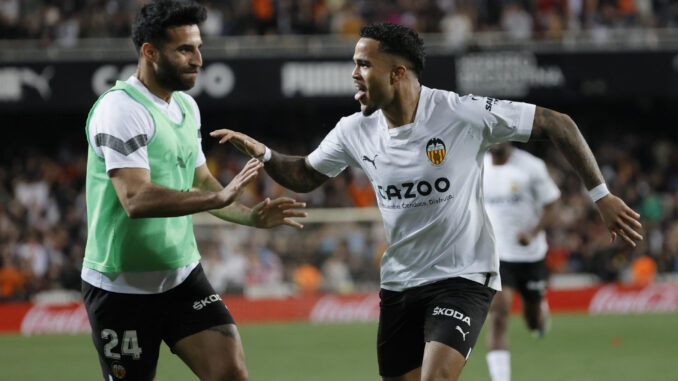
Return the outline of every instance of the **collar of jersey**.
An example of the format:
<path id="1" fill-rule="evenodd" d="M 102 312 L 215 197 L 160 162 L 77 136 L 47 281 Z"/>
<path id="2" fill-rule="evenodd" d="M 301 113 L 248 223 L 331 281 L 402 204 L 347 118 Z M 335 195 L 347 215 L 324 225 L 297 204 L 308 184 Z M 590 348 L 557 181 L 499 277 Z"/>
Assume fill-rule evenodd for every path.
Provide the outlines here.
<path id="1" fill-rule="evenodd" d="M 422 85 L 416 113 L 415 116 L 415 120 L 411 123 L 389 129 L 383 112 L 381 115 L 380 122 L 386 127 L 387 135 L 391 140 L 406 140 L 411 136 L 411 132 L 417 127 L 424 118 L 425 113 L 424 106 L 429 95 L 429 89 Z"/>
<path id="2" fill-rule="evenodd" d="M 180 127 L 184 124 L 186 117 L 186 110 L 184 110 L 180 102 L 177 102 L 174 98 L 177 92 L 173 92 L 169 104 L 154 94 L 133 74 L 126 82 L 137 90 L 152 103 L 171 124 L 176 127 Z M 169 117 L 169 112 L 172 102 L 175 102 L 181 111 L 182 117 L 180 122 L 175 122 Z"/>

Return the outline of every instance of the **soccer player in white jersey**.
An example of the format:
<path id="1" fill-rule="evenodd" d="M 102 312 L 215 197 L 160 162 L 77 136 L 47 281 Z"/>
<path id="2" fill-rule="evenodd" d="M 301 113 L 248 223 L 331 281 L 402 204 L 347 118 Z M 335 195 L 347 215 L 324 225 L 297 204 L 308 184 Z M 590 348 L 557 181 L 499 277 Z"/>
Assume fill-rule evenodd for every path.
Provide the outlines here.
<path id="1" fill-rule="evenodd" d="M 262 164 L 251 159 L 225 188 L 209 173 L 200 144 L 200 115 L 196 102 L 182 91 L 192 88 L 202 64 L 200 49 L 202 43 L 198 26 L 206 17 L 206 10 L 196 3 L 162 0 L 146 4 L 137 15 L 132 32 L 139 59 L 137 73 L 124 82 L 119 82 L 96 102 L 88 118 L 86 130 L 89 146 L 86 181 L 88 236 L 82 272 L 82 291 L 104 380 L 154 380 L 161 340 L 183 360 L 201 380 L 244 380 L 248 378 L 242 346 L 233 318 L 208 281 L 199 263 L 199 255 L 190 214 L 206 211 L 222 219 L 242 224 L 265 228 L 283 224 L 302 227 L 287 217 L 306 214 L 296 210 L 304 205 L 288 198 L 265 200 L 251 209 L 236 202 L 243 189 L 255 178 Z M 80 375 L 74 379 L 96 379 L 93 375 Z"/>
<path id="2" fill-rule="evenodd" d="M 545 163 L 540 159 L 505 142 L 491 148 L 485 156 L 484 188 L 485 206 L 494 231 L 497 251 L 500 261 L 500 271 L 502 290 L 496 294 L 490 307 L 488 341 L 489 350 L 486 358 L 492 381 L 510 381 L 510 360 L 509 345 L 506 330 L 509 318 L 513 292 L 518 291 L 522 296 L 523 314 L 529 328 L 537 335 L 542 337 L 544 333 L 548 310 L 541 307 L 547 284 L 547 271 L 544 259 L 547 251 L 547 244 L 544 229 L 554 219 L 556 203 L 560 196 L 560 192 L 548 173 Z"/>
<path id="3" fill-rule="evenodd" d="M 531 137 L 548 138 L 560 149 L 580 175 L 588 189 L 605 196 L 598 200 L 597 206 L 613 237 L 620 234 L 631 246 L 640 239 L 638 217 L 623 201 L 604 190 L 604 181 L 592 153 L 573 121 L 565 115 L 534 105 L 475 96 L 460 97 L 457 93 L 428 88 L 420 84 L 419 78 L 424 66 L 424 43 L 415 32 L 403 26 L 385 23 L 363 27 L 353 55 L 355 66 L 352 76 L 357 88 L 355 99 L 360 102 L 361 112 L 342 118 L 314 152 L 306 157 L 284 155 L 269 149 L 263 144 L 239 132 L 220 130 L 210 133 L 222 142 L 229 141 L 241 151 L 264 161 L 267 173 L 283 186 L 298 192 L 311 191 L 349 166 L 362 168 L 371 182 L 382 214 L 389 245 L 381 261 L 380 319 L 377 339 L 379 370 L 384 380 L 457 380 L 473 348 L 496 290 L 500 290 L 499 265 L 491 226 L 483 205 L 482 182 L 484 154 L 490 146 L 508 140 L 526 141 Z"/>

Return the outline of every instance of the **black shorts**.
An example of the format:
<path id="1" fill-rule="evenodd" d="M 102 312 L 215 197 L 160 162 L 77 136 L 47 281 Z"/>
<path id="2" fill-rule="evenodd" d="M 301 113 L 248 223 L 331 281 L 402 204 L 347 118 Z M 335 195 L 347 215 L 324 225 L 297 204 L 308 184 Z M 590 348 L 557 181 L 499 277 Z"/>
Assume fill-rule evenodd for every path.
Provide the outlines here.
<path id="1" fill-rule="evenodd" d="M 495 291 L 482 284 L 462 278 L 453 278 L 398 292 L 380 289 L 380 316 L 377 341 L 379 370 L 381 377 L 397 377 L 421 366 L 426 342 L 433 341 L 440 342 L 458 351 L 467 359 L 477 339 L 488 312 Z"/>
<path id="2" fill-rule="evenodd" d="M 514 262 L 500 261 L 500 273 L 502 285 L 516 289 L 521 295 L 524 301 L 537 303 L 541 301 L 546 291 L 548 276 L 548 271 L 544 259 L 536 262 Z"/>
<path id="3" fill-rule="evenodd" d="M 214 290 L 206 278 L 201 265 L 198 265 L 182 284 L 164 293 L 140 295 L 116 293 L 97 288 L 83 281 L 82 290 L 85 305 L 92 330 L 92 338 L 98 353 L 104 379 L 108 381 L 121 379 L 130 380 L 152 380 L 155 375 L 161 340 L 165 341 L 170 349 L 181 339 L 214 326 L 235 323 L 220 297 Z"/>

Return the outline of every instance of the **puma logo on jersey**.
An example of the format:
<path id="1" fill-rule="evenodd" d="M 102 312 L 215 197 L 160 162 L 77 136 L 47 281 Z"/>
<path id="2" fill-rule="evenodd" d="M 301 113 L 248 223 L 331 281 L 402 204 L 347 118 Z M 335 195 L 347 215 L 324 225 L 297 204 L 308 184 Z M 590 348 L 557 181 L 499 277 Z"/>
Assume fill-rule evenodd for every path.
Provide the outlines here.
<path id="1" fill-rule="evenodd" d="M 457 325 L 456 327 L 456 331 L 457 330 L 462 334 L 463 340 L 464 342 L 466 335 L 471 331 L 467 332 L 464 332 L 461 327 Z"/>
<path id="2" fill-rule="evenodd" d="M 452 317 L 461 321 L 471 326 L 471 321 L 470 317 L 466 316 L 462 313 L 451 308 L 440 307 L 436 306 L 433 311 L 433 316 L 436 316 L 440 315 Z"/>
<path id="3" fill-rule="evenodd" d="M 189 153 L 185 161 L 181 156 L 177 156 L 177 166 L 181 168 L 185 168 L 187 167 L 187 163 L 190 159 L 192 155 L 192 153 Z"/>
<path id="4" fill-rule="evenodd" d="M 376 162 L 376 157 L 379 155 L 377 154 L 376 153 L 373 159 L 369 159 L 367 156 L 363 155 L 362 160 L 367 162 L 371 163 L 374 167 L 376 170 L 376 165 L 375 160 Z"/>
<path id="5" fill-rule="evenodd" d="M 200 300 L 195 301 L 193 305 L 193 309 L 198 310 L 200 310 L 206 306 L 212 303 L 216 302 L 221 301 L 221 299 L 218 294 L 212 294 L 205 298 Z"/>

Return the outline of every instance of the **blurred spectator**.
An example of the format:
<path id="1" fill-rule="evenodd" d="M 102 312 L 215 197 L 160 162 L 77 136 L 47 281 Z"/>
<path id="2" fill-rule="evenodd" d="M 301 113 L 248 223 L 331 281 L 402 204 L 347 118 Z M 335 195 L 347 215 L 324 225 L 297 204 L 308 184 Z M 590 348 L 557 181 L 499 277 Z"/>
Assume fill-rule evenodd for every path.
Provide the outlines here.
<path id="1" fill-rule="evenodd" d="M 295 269 L 293 273 L 293 279 L 294 283 L 302 293 L 312 293 L 318 291 L 322 283 L 322 275 L 320 271 L 314 266 L 310 264 L 303 264 Z"/>
<path id="2" fill-rule="evenodd" d="M 501 27 L 507 34 L 509 38 L 516 40 L 528 40 L 532 37 L 533 21 L 529 13 L 518 3 L 514 2 L 515 3 L 510 3 L 504 7 L 501 18 Z"/>
<path id="3" fill-rule="evenodd" d="M 643 286 L 653 282 L 655 278 L 656 272 L 657 267 L 655 261 L 651 257 L 647 256 L 643 256 L 634 260 L 631 265 L 632 279 L 634 284 Z"/>
<path id="4" fill-rule="evenodd" d="M 674 1 L 666 0 L 485 0 L 481 1 L 463 0 L 384 0 L 372 1 L 350 0 L 243 0 L 223 1 L 201 1 L 208 10 L 208 18 L 201 30 L 205 36 L 320 34 L 330 33 L 352 37 L 358 34 L 359 28 L 367 23 L 388 21 L 405 25 L 423 33 L 444 33 L 449 43 L 454 46 L 466 43 L 474 32 L 504 30 L 508 38 L 520 40 L 531 38 L 561 39 L 567 31 L 589 30 L 595 40 L 604 43 L 609 39 L 611 29 L 624 28 L 678 27 L 678 7 Z M 129 37 L 133 11 L 147 0 L 40 1 L 36 0 L 0 0 L 0 39 L 36 39 L 46 46 L 52 44 L 68 47 L 75 46 L 80 38 L 117 37 Z"/>
<path id="5" fill-rule="evenodd" d="M 328 259 L 324 263 L 322 267 L 322 273 L 324 281 L 323 288 L 326 291 L 345 293 L 353 292 L 353 282 L 348 264 L 349 258 L 346 243 L 342 243 L 335 248 Z"/>
<path id="6" fill-rule="evenodd" d="M 441 19 L 440 26 L 441 31 L 445 36 L 446 41 L 452 46 L 456 47 L 465 45 L 471 38 L 473 34 L 475 22 L 475 9 L 471 6 L 465 6 L 452 9 Z"/>

